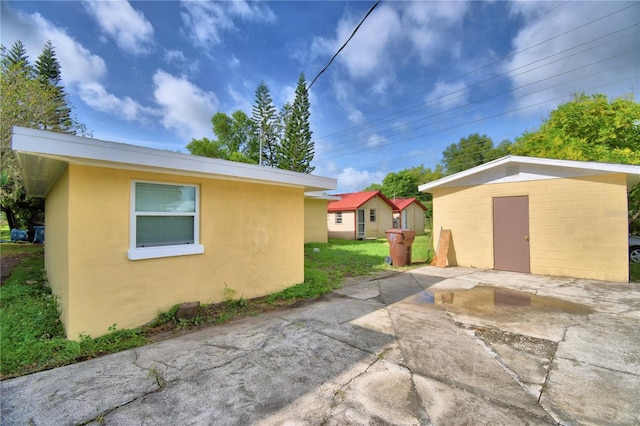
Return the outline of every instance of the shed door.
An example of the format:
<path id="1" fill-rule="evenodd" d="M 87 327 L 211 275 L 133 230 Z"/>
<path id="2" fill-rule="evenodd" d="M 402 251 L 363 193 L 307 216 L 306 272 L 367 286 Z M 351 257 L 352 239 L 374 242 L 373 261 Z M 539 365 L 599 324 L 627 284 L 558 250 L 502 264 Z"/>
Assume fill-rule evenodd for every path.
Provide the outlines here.
<path id="1" fill-rule="evenodd" d="M 409 229 L 409 226 L 407 216 L 407 210 L 409 209 L 406 209 L 402 211 L 402 216 L 401 227 L 405 229 Z"/>
<path id="2" fill-rule="evenodd" d="M 364 209 L 360 209 L 358 210 L 357 211 L 357 231 L 356 238 L 359 239 L 364 239 L 365 237 L 365 211 Z"/>
<path id="3" fill-rule="evenodd" d="M 493 199 L 494 269 L 508 271 L 529 273 L 530 269 L 528 196 L 515 196 L 511 197 L 497 197 Z"/>

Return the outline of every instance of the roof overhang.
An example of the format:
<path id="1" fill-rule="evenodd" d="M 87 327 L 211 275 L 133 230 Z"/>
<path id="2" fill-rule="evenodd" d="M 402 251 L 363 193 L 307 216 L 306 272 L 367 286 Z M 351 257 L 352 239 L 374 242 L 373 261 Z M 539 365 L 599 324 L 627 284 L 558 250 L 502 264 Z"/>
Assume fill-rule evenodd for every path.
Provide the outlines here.
<path id="1" fill-rule="evenodd" d="M 628 192 L 640 181 L 640 166 L 620 164 L 578 161 L 515 156 L 510 155 L 452 175 L 418 186 L 419 191 L 428 193 L 435 189 L 497 183 L 516 182 L 560 178 L 571 178 L 618 173 L 626 175 Z"/>
<path id="2" fill-rule="evenodd" d="M 339 196 L 327 194 L 321 191 L 315 191 L 313 192 L 305 192 L 304 197 L 305 195 L 305 199 L 323 200 L 328 201 L 334 201 L 339 200 L 342 198 Z"/>
<path id="3" fill-rule="evenodd" d="M 244 181 L 262 184 L 301 187 L 305 192 L 333 190 L 338 186 L 336 179 L 300 173 L 267 167 L 154 149 L 121 143 L 104 141 L 95 139 L 20 127 L 13 127 L 12 148 L 16 155 L 22 169 L 25 187 L 28 195 L 35 197 L 44 197 L 59 177 L 69 165 L 79 165 L 130 170 L 206 178 Z"/>

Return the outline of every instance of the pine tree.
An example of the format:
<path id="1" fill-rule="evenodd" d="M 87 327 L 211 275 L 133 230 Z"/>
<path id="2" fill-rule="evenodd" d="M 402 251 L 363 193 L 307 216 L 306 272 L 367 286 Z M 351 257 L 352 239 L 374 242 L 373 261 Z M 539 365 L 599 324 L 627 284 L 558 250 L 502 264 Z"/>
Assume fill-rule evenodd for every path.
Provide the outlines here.
<path id="1" fill-rule="evenodd" d="M 278 131 L 276 109 L 271 98 L 269 90 L 263 80 L 256 89 L 255 96 L 255 103 L 252 109 L 252 118 L 255 128 L 256 136 L 259 146 L 257 152 L 259 156 L 259 164 L 267 166 L 275 166 L 277 159 L 278 135 Z"/>
<path id="2" fill-rule="evenodd" d="M 68 105 L 64 88 L 60 83 L 61 79 L 61 74 L 60 65 L 55 55 L 55 51 L 51 41 L 47 41 L 35 64 L 35 71 L 37 79 L 43 84 L 51 86 L 56 92 L 55 124 L 52 126 L 43 125 L 44 129 L 64 132 L 65 133 L 75 133 L 72 128 L 73 124 L 71 118 L 71 110 Z"/>
<path id="3" fill-rule="evenodd" d="M 5 75 L 13 74 L 11 75 L 20 74 L 27 78 L 31 78 L 33 75 L 33 69 L 29 63 L 25 47 L 21 40 L 16 40 L 8 51 L 3 45 L 1 48 L 2 58 L 1 63 L 2 73 Z"/>
<path id="4" fill-rule="evenodd" d="M 310 113 L 310 104 L 304 74 L 301 73 L 297 85 L 295 98 L 288 117 L 289 118 L 285 118 L 285 130 L 279 153 L 278 168 L 305 173 L 311 173 L 315 168 L 309 165 L 314 156 L 314 142 L 311 140 L 312 134 L 309 123 Z"/>
<path id="5" fill-rule="evenodd" d="M 28 198 L 25 193 L 21 171 L 14 153 L 11 148 L 12 127 L 16 125 L 30 128 L 54 130 L 58 132 L 88 134 L 84 125 L 69 117 L 68 113 L 70 109 L 62 88 L 45 80 L 60 81 L 60 68 L 53 52 L 53 46 L 48 43 L 38 61 L 38 66 L 42 66 L 47 62 L 52 66 L 47 74 L 38 72 L 29 64 L 24 45 L 18 39 L 9 50 L 0 46 L 0 179 L 0 207 L 5 213 L 12 228 L 28 226 L 30 229 L 35 222 L 43 220 L 44 206 L 44 199 Z"/>

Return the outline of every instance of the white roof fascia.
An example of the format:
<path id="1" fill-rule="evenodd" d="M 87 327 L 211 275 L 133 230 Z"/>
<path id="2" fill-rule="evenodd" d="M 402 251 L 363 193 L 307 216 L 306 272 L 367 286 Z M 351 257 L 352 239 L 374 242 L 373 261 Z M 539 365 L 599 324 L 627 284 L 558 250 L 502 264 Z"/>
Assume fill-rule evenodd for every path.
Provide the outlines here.
<path id="1" fill-rule="evenodd" d="M 473 168 L 418 186 L 420 192 L 428 192 L 435 188 L 441 188 L 461 186 L 469 186 L 490 183 L 518 182 L 569 177 L 591 176 L 600 174 L 621 173 L 627 175 L 627 182 L 630 190 L 635 184 L 640 183 L 640 166 L 620 164 L 567 160 L 514 156 L 509 155 Z M 508 165 L 520 166 L 511 174 L 504 173 Z"/>
<path id="2" fill-rule="evenodd" d="M 273 168 L 162 150 L 65 134 L 32 129 L 17 126 L 13 128 L 12 146 L 27 176 L 32 175 L 34 180 L 55 180 L 68 164 L 137 170 L 159 173 L 223 179 L 238 180 L 269 184 L 303 187 L 304 191 L 333 190 L 337 185 L 336 179 Z M 25 170 L 25 164 L 39 163 L 37 170 Z M 48 171 L 55 170 L 58 175 Z M 41 194 L 34 196 L 45 196 Z"/>
<path id="3" fill-rule="evenodd" d="M 315 191 L 313 192 L 305 192 L 305 198 L 310 199 L 326 200 L 331 201 L 339 200 L 342 198 L 341 197 L 334 195 L 326 194 L 325 192 L 319 191 Z"/>

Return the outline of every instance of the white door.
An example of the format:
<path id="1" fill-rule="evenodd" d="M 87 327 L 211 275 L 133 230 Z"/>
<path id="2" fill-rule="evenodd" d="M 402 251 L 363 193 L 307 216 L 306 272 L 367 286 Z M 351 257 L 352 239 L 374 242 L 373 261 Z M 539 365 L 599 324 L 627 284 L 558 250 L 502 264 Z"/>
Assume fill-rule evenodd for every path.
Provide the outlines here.
<path id="1" fill-rule="evenodd" d="M 408 225 L 407 214 L 407 209 L 406 209 L 402 211 L 402 215 L 401 228 L 405 229 L 409 229 Z"/>
<path id="2" fill-rule="evenodd" d="M 357 214 L 357 229 L 356 238 L 359 239 L 364 239 L 365 237 L 365 210 L 363 209 L 358 209 Z"/>

